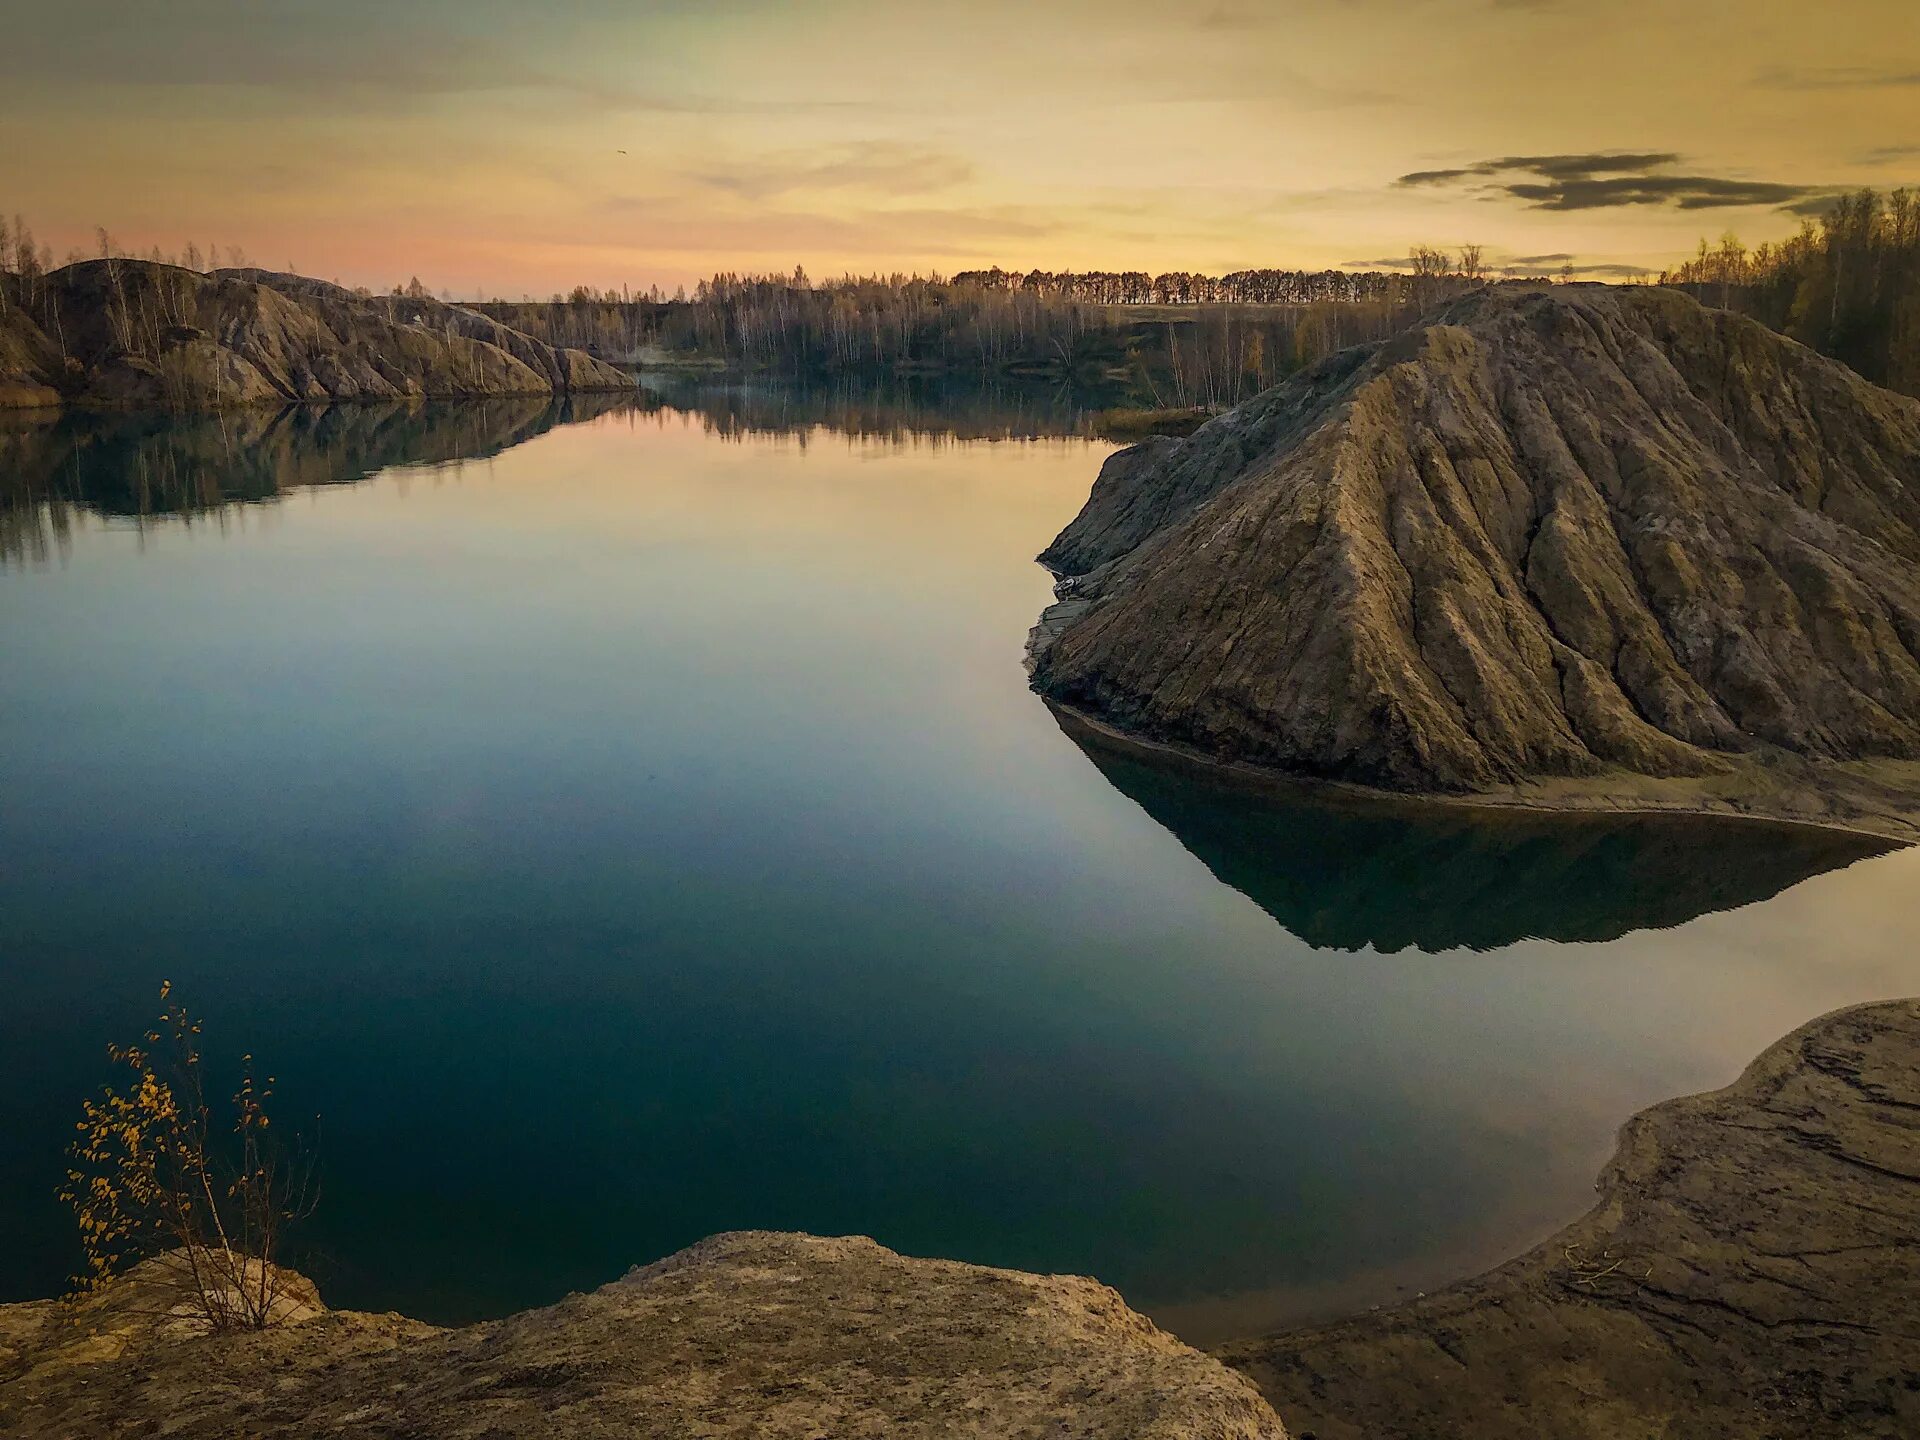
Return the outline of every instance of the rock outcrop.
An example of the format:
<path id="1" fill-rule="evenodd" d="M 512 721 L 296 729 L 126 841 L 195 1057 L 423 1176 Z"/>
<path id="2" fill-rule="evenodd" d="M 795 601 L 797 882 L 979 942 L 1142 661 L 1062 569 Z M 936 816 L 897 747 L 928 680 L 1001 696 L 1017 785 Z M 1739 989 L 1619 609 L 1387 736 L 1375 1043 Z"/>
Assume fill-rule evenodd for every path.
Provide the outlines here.
<path id="1" fill-rule="evenodd" d="M 399 1318 L 328 1312 L 304 1289 L 297 1322 L 247 1334 L 187 1335 L 152 1302 L 112 1290 L 75 1312 L 59 1304 L 0 1307 L 0 1432 L 15 1440 L 122 1434 L 344 1440 L 542 1437 L 797 1440 L 819 1437 L 1112 1437 L 1123 1440 L 1286 1440 L 1280 1423 L 1249 1381 L 1157 1329 L 1098 1282 L 902 1257 L 866 1239 L 748 1232 L 719 1235 L 591 1293 L 493 1323 L 444 1332 Z"/>
<path id="2" fill-rule="evenodd" d="M 188 410 L 315 401 L 529 395 L 633 388 L 629 376 L 578 351 L 554 348 L 468 309 L 424 297 L 364 296 L 324 282 L 258 270 L 193 271 L 153 262 L 98 259 L 67 266 L 39 280 L 31 297 L 16 282 L 0 322 L 0 405 L 23 406 L 65 403 Z"/>
<path id="3" fill-rule="evenodd" d="M 1154 439 L 1109 458 L 1084 509 L 1040 558 L 1065 578 L 1031 642 L 1034 682 L 1045 695 L 1128 734 L 1244 763 L 1400 790 L 1476 792 L 1542 779 L 1628 775 L 1709 783 L 1763 761 L 1910 763 L 1920 758 L 1920 407 L 1749 321 L 1657 289 L 1494 286 L 1460 299 L 1408 334 L 1343 353 L 1207 424 L 1186 440 Z"/>
<path id="4" fill-rule="evenodd" d="M 1584 1440 L 1598 1436 L 1684 1437 L 1688 1440 L 1822 1440 L 1920 1435 L 1920 999 L 1853 1007 L 1813 1022 L 1771 1047 L 1728 1089 L 1653 1106 L 1628 1122 L 1600 1182 L 1596 1209 L 1533 1251 L 1482 1277 L 1391 1310 L 1230 1346 L 1217 1353 L 1255 1379 L 1297 1433 L 1325 1440 L 1409 1440 L 1468 1435 L 1480 1440 Z"/>

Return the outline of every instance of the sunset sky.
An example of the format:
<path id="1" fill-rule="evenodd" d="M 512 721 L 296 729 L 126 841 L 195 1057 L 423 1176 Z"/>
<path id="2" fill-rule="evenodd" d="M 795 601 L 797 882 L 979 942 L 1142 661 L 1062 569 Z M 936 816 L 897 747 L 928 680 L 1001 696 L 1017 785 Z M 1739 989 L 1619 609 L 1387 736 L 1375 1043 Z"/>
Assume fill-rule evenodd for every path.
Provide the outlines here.
<path id="1" fill-rule="evenodd" d="M 1907 0 L 1614 0 L 1352 0 L 919 4 L 906 0 L 552 0 L 333 0 L 324 6 L 283 0 L 78 0 L 10 3 L 0 63 L 0 209 L 22 212 L 57 252 L 92 247 L 96 224 L 130 248 L 242 245 L 253 262 L 383 287 L 416 273 L 435 290 L 540 295 L 578 283 L 670 287 L 716 270 L 954 270 L 976 266 L 1173 269 L 1363 265 L 1404 255 L 1413 243 L 1483 243 L 1493 261 L 1608 276 L 1661 265 L 1730 228 L 1751 241 L 1785 234 L 1836 188 L 1920 181 L 1920 7 Z"/>

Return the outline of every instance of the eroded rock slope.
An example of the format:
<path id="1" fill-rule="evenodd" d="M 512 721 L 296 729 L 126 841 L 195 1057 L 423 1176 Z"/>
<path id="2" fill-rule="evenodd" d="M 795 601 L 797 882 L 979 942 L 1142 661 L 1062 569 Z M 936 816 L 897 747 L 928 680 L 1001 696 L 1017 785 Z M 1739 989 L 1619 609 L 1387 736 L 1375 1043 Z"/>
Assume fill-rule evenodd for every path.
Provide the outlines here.
<path id="1" fill-rule="evenodd" d="M 30 295 L 15 280 L 0 315 L 0 406 L 91 405 L 193 409 L 309 401 L 526 395 L 633 388 L 627 375 L 580 352 L 553 348 L 472 310 L 422 297 L 364 296 L 325 282 L 259 270 L 199 272 L 153 262 L 95 260 L 70 265 L 47 275 Z"/>
<path id="2" fill-rule="evenodd" d="M 1339 355 L 1178 440 L 1153 440 L 1110 457 L 1084 510 L 1040 558 L 1066 578 L 1032 639 L 1034 683 L 1045 695 L 1139 737 L 1183 743 L 1217 757 L 1405 790 L 1477 791 L 1543 776 L 1714 777 L 1737 759 L 1776 756 L 1823 762 L 1920 758 L 1920 407 L 1749 321 L 1658 289 L 1495 286 L 1461 299 L 1409 334 Z"/>

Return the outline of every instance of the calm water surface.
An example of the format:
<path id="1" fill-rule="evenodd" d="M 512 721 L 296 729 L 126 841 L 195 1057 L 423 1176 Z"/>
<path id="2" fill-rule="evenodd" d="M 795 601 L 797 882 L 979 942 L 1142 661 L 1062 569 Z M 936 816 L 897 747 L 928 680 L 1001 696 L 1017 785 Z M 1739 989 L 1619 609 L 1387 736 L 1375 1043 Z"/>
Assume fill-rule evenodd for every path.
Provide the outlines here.
<path id="1" fill-rule="evenodd" d="M 905 1252 L 1094 1275 L 1202 1341 L 1431 1284 L 1504 1255 L 1582 1209 L 1616 1124 L 1653 1099 L 1727 1082 L 1763 1044 L 1834 1005 L 1920 991 L 1920 856 L 1805 832 L 1654 821 L 1472 823 L 1413 812 L 1255 800 L 1117 756 L 1058 722 L 1025 687 L 1020 647 L 1050 588 L 1031 557 L 1079 507 L 1106 446 L 1079 438 L 1003 438 L 1059 428 L 1052 412 L 830 405 L 737 392 L 692 409 L 513 406 L 341 411 L 196 422 L 79 422 L 0 433 L 0 1252 L 0 1300 L 54 1293 L 74 1263 L 69 1222 L 52 1198 L 78 1097 L 105 1077 L 102 1048 L 141 1029 L 162 976 L 207 1017 L 216 1045 L 269 1057 L 289 1115 L 321 1113 L 326 1185 L 308 1259 L 335 1303 L 457 1321 L 551 1300 L 726 1227 L 867 1233 Z"/>

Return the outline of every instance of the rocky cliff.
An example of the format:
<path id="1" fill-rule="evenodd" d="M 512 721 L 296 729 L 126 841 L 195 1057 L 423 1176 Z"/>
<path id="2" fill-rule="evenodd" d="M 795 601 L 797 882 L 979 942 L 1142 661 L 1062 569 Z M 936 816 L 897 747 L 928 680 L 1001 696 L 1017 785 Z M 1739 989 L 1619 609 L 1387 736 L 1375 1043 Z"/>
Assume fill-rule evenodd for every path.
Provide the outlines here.
<path id="1" fill-rule="evenodd" d="M 1495 286 L 1458 300 L 1409 334 L 1341 354 L 1178 440 L 1152 440 L 1109 458 L 1084 509 L 1040 558 L 1064 578 L 1032 641 L 1034 683 L 1045 695 L 1135 737 L 1176 743 L 1219 758 L 1402 790 L 1473 792 L 1555 777 L 1577 781 L 1623 775 L 1714 784 L 1760 763 L 1908 765 L 1920 756 L 1920 406 L 1748 321 L 1657 289 Z"/>
<path id="2" fill-rule="evenodd" d="M 30 296 L 13 280 L 0 316 L 0 406 L 40 406 L 65 403 L 193 410 L 309 401 L 526 395 L 632 388 L 629 376 L 578 351 L 555 349 L 473 311 L 427 298 L 364 296 L 321 281 L 257 270 L 195 271 L 150 262 L 97 260 L 70 265 L 44 278 Z"/>
<path id="3" fill-rule="evenodd" d="M 62 1304 L 0 1306 L 0 1433 L 18 1440 L 125 1435 L 358 1440 L 575 1436 L 788 1440 L 817 1437 L 1031 1437 L 1035 1440 L 1286 1440 L 1283 1428 L 1249 1381 L 1160 1331 L 1098 1282 L 901 1257 L 871 1241 L 756 1232 L 719 1235 L 594 1292 L 492 1323 L 447 1332 L 399 1318 L 326 1311 L 310 1287 L 296 1283 L 286 1323 L 262 1332 L 206 1336 L 167 1316 L 138 1273 L 77 1310 Z"/>

